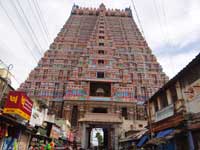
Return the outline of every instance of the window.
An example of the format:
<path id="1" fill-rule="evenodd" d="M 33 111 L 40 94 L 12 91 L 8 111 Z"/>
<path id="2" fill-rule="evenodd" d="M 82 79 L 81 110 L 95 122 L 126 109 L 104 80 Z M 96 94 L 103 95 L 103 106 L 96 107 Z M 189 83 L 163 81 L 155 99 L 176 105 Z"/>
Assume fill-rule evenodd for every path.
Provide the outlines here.
<path id="1" fill-rule="evenodd" d="M 31 82 L 26 82 L 27 88 L 30 88 L 31 86 Z"/>
<path id="2" fill-rule="evenodd" d="M 100 30 L 99 33 L 104 33 L 104 31 Z"/>
<path id="3" fill-rule="evenodd" d="M 59 70 L 59 76 L 63 76 L 63 72 L 65 72 L 63 70 Z"/>
<path id="4" fill-rule="evenodd" d="M 104 72 L 97 72 L 97 78 L 104 78 Z"/>
<path id="5" fill-rule="evenodd" d="M 100 50 L 99 49 L 98 54 L 104 54 L 104 50 Z"/>
<path id="6" fill-rule="evenodd" d="M 167 97 L 165 92 L 163 92 L 160 97 L 161 107 L 162 108 L 166 108 L 164 107 L 168 106 L 168 104 Z"/>
<path id="7" fill-rule="evenodd" d="M 52 59 L 50 59 L 50 64 L 53 64 L 54 62 L 54 60 Z"/>
<path id="8" fill-rule="evenodd" d="M 141 128 L 144 126 L 141 124 L 138 125 L 140 129 Z"/>
<path id="9" fill-rule="evenodd" d="M 98 64 L 100 65 L 104 64 L 104 60 L 98 60 Z"/>
<path id="10" fill-rule="evenodd" d="M 55 83 L 55 89 L 59 89 L 59 83 Z"/>
<path id="11" fill-rule="evenodd" d="M 122 117 L 126 118 L 124 119 L 127 120 L 128 118 L 127 108 L 125 107 L 124 107 L 120 110 L 122 110 Z"/>
<path id="12" fill-rule="evenodd" d="M 101 82 L 91 82 L 90 85 L 90 96 L 98 96 L 103 97 L 101 96 L 106 97 L 110 97 L 111 95 L 111 83 Z"/>
<path id="13" fill-rule="evenodd" d="M 100 29 L 104 29 L 104 26 L 100 25 L 102 26 L 99 26 Z"/>
<path id="14" fill-rule="evenodd" d="M 45 76 L 48 72 L 48 69 L 44 69 L 44 74 Z"/>
<path id="15" fill-rule="evenodd" d="M 104 39 L 104 36 L 99 36 L 99 39 Z"/>
<path id="16" fill-rule="evenodd" d="M 41 83 L 40 82 L 36 82 L 36 89 L 39 88 L 40 88 Z"/>
<path id="17" fill-rule="evenodd" d="M 104 43 L 99 43 L 99 46 L 104 46 Z"/>
<path id="18" fill-rule="evenodd" d="M 158 83 L 157 76 L 158 75 L 154 74 L 152 75 L 154 83 L 155 84 L 157 84 Z M 150 68 L 150 67 L 149 66 L 149 68 Z"/>
<path id="19" fill-rule="evenodd" d="M 46 69 L 44 70 L 43 79 L 47 78 L 48 70 L 49 69 Z"/>
<path id="20" fill-rule="evenodd" d="M 146 88 L 145 87 L 141 87 L 141 92 L 142 96 L 145 96 L 146 98 Z"/>

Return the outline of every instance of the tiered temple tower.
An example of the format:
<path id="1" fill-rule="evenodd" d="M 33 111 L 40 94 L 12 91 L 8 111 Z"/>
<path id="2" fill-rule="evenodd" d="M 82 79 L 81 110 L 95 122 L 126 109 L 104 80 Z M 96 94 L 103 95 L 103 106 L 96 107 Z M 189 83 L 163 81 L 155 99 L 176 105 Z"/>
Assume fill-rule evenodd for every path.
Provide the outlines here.
<path id="1" fill-rule="evenodd" d="M 145 120 L 144 108 L 141 104 L 164 84 L 168 80 L 167 76 L 163 73 L 161 67 L 152 53 L 146 42 L 133 19 L 132 13 L 130 7 L 124 10 L 112 9 L 106 9 L 102 3 L 98 9 L 82 8 L 76 5 L 73 6 L 70 17 L 61 30 L 50 47 L 45 53 L 43 58 L 39 61 L 38 65 L 30 74 L 27 80 L 20 86 L 20 90 L 26 91 L 30 97 L 32 97 L 43 100 L 44 99 L 50 104 L 51 110 L 59 117 L 63 117 L 69 120 L 74 128 L 80 128 L 81 123 L 88 125 L 95 121 L 98 124 L 106 124 L 110 120 L 103 120 L 102 115 L 106 116 L 110 114 L 113 119 L 112 123 L 117 123 L 123 117 L 127 120 Z M 92 114 L 96 114 L 97 117 L 92 118 Z M 81 137 L 87 132 L 81 128 L 85 132 L 80 135 Z M 88 147 L 88 145 L 83 143 L 84 147 Z M 107 133 L 112 133 L 104 131 Z"/>

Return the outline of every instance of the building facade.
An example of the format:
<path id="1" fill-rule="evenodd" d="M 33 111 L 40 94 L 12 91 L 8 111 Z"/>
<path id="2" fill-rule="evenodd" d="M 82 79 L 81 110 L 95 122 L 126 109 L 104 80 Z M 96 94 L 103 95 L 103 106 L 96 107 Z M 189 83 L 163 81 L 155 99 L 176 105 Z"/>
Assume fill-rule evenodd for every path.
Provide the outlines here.
<path id="1" fill-rule="evenodd" d="M 20 90 L 26 91 L 30 97 L 41 99 L 45 99 L 49 105 L 52 112 L 56 113 L 58 117 L 65 118 L 70 121 L 75 130 L 76 141 L 80 141 L 80 137 L 84 137 L 89 140 L 91 128 L 97 127 L 101 127 L 105 129 L 105 134 L 109 139 L 107 145 L 112 145 L 114 138 L 119 139 L 117 129 L 122 122 L 122 117 L 133 122 L 127 130 L 135 126 L 143 127 L 146 124 L 138 124 L 133 121 L 145 121 L 145 111 L 142 103 L 163 85 L 169 79 L 163 72 L 161 67 L 155 58 L 133 19 L 132 13 L 130 7 L 124 10 L 112 9 L 107 9 L 102 3 L 99 8 L 84 8 L 74 5 L 69 18 L 49 48 L 39 62 L 37 67 L 31 72 L 27 80 L 20 86 Z M 86 149 L 91 143 L 85 141 L 81 144 Z M 111 116 L 107 118 L 103 116 Z M 115 136 L 115 138 L 110 137 Z M 109 148 L 114 149 L 114 147 Z"/>
<path id="2" fill-rule="evenodd" d="M 199 130 L 200 128 L 199 124 L 200 114 L 199 106 L 200 98 L 200 53 L 195 59 L 184 68 L 173 78 L 167 83 L 157 92 L 153 95 L 147 103 L 149 126 L 149 132 L 152 138 L 146 143 L 149 144 L 158 145 L 156 146 L 158 149 L 181 150 L 189 150 L 200 149 L 200 134 Z"/>

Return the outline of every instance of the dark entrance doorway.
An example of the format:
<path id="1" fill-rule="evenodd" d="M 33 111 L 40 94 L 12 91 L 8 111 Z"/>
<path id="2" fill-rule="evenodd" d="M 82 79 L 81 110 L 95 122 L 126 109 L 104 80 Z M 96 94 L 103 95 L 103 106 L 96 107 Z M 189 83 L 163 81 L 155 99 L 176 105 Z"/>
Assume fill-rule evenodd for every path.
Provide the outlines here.
<path id="1" fill-rule="evenodd" d="M 104 134 L 105 136 L 103 129 L 101 128 L 93 128 L 91 131 L 90 135 L 91 139 L 90 137 L 90 142 L 89 146 L 90 145 L 89 147 L 95 149 L 101 149 L 103 148 L 105 143 L 104 140 L 105 139 Z"/>
<path id="2" fill-rule="evenodd" d="M 110 97 L 111 95 L 111 85 L 110 83 L 102 82 L 90 82 L 90 96 L 97 96 Z"/>
<path id="3" fill-rule="evenodd" d="M 97 107 L 95 107 L 95 109 L 94 107 L 92 112 L 95 113 L 107 113 L 107 108 Z"/>
<path id="4" fill-rule="evenodd" d="M 112 144 L 111 133 L 112 135 L 111 130 L 112 132 L 111 127 L 112 126 L 107 126 L 103 125 L 102 127 L 99 125 L 97 125 L 97 126 L 93 128 L 92 126 L 95 126 L 93 125 L 89 128 L 88 129 L 89 135 L 88 140 L 89 138 L 88 144 L 88 148 L 94 150 L 109 150 L 114 148 Z M 98 136 L 100 136 L 100 138 L 102 138 L 99 142 L 98 140 Z"/>

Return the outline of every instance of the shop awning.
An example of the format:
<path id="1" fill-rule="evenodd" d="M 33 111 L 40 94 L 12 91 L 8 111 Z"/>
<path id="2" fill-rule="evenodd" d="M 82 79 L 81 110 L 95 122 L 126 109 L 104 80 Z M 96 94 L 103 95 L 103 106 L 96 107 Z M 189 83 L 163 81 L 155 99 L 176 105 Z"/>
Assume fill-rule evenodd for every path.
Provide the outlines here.
<path id="1" fill-rule="evenodd" d="M 137 145 L 139 147 L 140 147 L 148 140 L 148 136 L 146 135 L 144 135 L 140 140 Z"/>
<path id="2" fill-rule="evenodd" d="M 173 129 L 166 129 L 168 130 L 161 131 L 157 134 L 156 138 L 161 138 L 166 136 L 170 134 L 175 130 Z"/>

